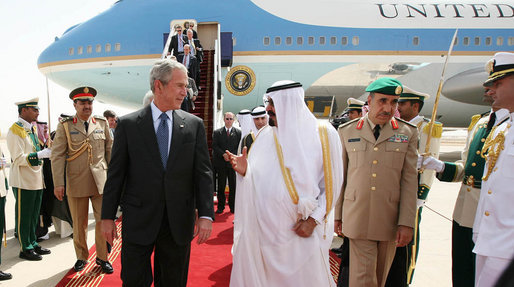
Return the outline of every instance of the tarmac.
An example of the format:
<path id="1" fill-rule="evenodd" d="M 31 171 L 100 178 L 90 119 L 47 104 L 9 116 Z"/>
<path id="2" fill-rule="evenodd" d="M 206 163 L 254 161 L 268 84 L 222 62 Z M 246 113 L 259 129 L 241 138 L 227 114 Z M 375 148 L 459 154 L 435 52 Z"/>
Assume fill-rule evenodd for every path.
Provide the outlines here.
<path id="1" fill-rule="evenodd" d="M 422 214 L 420 242 L 420 250 L 412 286 L 417 287 L 442 287 L 451 286 L 451 221 L 453 209 L 458 192 L 460 183 L 446 183 L 440 182 L 436 179 L 433 184 L 425 207 Z M 51 249 L 52 254 L 44 255 L 42 261 L 29 261 L 18 258 L 20 249 L 18 241 L 14 236 L 14 208 L 15 202 L 11 189 L 7 196 L 6 209 L 7 246 L 1 248 L 2 263 L 0 270 L 13 274 L 13 279 L 6 281 L 0 281 L 0 286 L 25 286 L 38 287 L 55 286 L 72 267 L 76 260 L 72 237 L 62 238 L 56 234 L 53 226 L 49 228 L 49 239 L 40 242 L 40 246 Z M 464 146 L 467 131 L 463 129 L 449 129 L 443 132 L 441 151 L 441 159 L 451 161 L 460 160 L 460 152 Z M 88 246 L 91 247 L 94 243 L 94 216 L 90 207 L 88 231 Z M 0 145 L 5 155 L 9 157 L 5 139 L 0 139 Z M 333 246 L 338 247 L 343 242 L 341 238 L 334 237 Z"/>

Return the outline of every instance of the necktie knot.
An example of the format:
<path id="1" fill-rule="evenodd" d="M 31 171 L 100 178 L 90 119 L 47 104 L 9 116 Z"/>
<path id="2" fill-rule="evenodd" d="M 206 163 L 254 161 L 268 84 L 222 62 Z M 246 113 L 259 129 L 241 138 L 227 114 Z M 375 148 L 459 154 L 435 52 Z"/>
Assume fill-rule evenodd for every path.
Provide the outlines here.
<path id="1" fill-rule="evenodd" d="M 380 134 L 380 126 L 378 125 L 376 125 L 374 129 L 374 136 L 376 140 L 377 140 Z"/>
<path id="2" fill-rule="evenodd" d="M 161 125 L 162 123 L 163 120 L 167 120 L 169 118 L 167 114 L 164 112 L 159 116 L 159 117 L 161 121 Z"/>

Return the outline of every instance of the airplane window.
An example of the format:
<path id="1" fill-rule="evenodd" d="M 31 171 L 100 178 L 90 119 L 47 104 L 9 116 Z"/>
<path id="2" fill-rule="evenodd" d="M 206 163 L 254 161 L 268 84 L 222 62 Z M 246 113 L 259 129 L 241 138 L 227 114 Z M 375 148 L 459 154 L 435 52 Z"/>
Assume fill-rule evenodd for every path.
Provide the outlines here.
<path id="1" fill-rule="evenodd" d="M 296 40 L 297 45 L 303 45 L 303 37 L 299 36 L 298 36 Z"/>
<path id="2" fill-rule="evenodd" d="M 457 46 L 459 42 L 458 39 L 458 37 L 455 37 L 454 45 Z"/>
<path id="3" fill-rule="evenodd" d="M 326 40 L 325 36 L 320 36 L 319 39 L 319 44 L 321 45 L 325 45 Z"/>
<path id="4" fill-rule="evenodd" d="M 69 48 L 69 55 L 73 55 L 74 53 L 74 48 Z"/>
<path id="5" fill-rule="evenodd" d="M 87 47 L 87 52 L 88 54 L 92 53 L 92 47 L 93 46 L 89 45 Z"/>
<path id="6" fill-rule="evenodd" d="M 503 46 L 503 37 L 497 37 L 497 46 Z"/>
<path id="7" fill-rule="evenodd" d="M 97 44 L 96 47 L 96 52 L 99 53 L 101 52 L 102 48 L 103 47 L 99 44 Z"/>
<path id="8" fill-rule="evenodd" d="M 308 44 L 310 45 L 314 45 L 315 41 L 313 36 L 309 36 L 308 39 Z"/>
<path id="9" fill-rule="evenodd" d="M 111 44 L 106 44 L 105 47 L 105 52 L 111 52 Z"/>
<path id="10" fill-rule="evenodd" d="M 120 43 L 116 43 L 115 46 L 115 51 L 120 51 L 121 47 L 121 44 Z"/>
<path id="11" fill-rule="evenodd" d="M 334 36 L 333 35 L 330 39 L 330 44 L 332 45 L 336 45 L 337 43 L 337 38 Z"/>
<path id="12" fill-rule="evenodd" d="M 359 45 L 359 38 L 358 36 L 354 36 L 352 39 L 352 45 L 356 46 Z"/>
<path id="13" fill-rule="evenodd" d="M 513 46 L 514 44 L 514 37 L 509 37 L 508 44 L 509 46 Z"/>
<path id="14" fill-rule="evenodd" d="M 286 45 L 292 45 L 292 38 L 293 37 L 290 36 L 286 37 Z"/>
<path id="15" fill-rule="evenodd" d="M 420 37 L 417 36 L 413 37 L 413 44 L 414 46 L 418 46 L 419 44 L 419 38 Z"/>
<path id="16" fill-rule="evenodd" d="M 274 40 L 274 44 L 277 45 L 281 45 L 281 37 L 275 37 Z"/>
<path id="17" fill-rule="evenodd" d="M 270 45 L 270 38 L 268 37 L 264 37 L 263 40 L 263 44 L 266 46 Z"/>
<path id="18" fill-rule="evenodd" d="M 481 37 L 475 37 L 474 40 L 474 45 L 480 45 L 480 41 L 481 43 L 480 38 Z"/>
<path id="19" fill-rule="evenodd" d="M 492 38 L 490 37 L 486 37 L 485 40 L 485 45 L 490 46 L 492 43 Z"/>
<path id="20" fill-rule="evenodd" d="M 78 46 L 77 52 L 79 55 L 83 54 L 83 48 L 81 45 L 79 48 Z"/>
<path id="21" fill-rule="evenodd" d="M 341 38 L 341 43 L 344 47 L 345 46 L 348 44 L 348 37 L 345 36 Z"/>
<path id="22" fill-rule="evenodd" d="M 468 46 L 470 41 L 469 37 L 464 37 L 463 40 L 463 45 Z"/>

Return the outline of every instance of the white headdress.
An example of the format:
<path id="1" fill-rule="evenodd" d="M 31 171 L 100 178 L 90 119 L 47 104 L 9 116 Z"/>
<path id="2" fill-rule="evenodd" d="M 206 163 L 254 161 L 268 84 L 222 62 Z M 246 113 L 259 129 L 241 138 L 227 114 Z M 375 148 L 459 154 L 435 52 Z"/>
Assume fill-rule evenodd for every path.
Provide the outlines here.
<path id="1" fill-rule="evenodd" d="M 256 134 L 256 128 L 251 115 L 251 111 L 247 109 L 242 109 L 236 116 L 238 121 L 241 128 L 241 139 L 252 131 Z"/>

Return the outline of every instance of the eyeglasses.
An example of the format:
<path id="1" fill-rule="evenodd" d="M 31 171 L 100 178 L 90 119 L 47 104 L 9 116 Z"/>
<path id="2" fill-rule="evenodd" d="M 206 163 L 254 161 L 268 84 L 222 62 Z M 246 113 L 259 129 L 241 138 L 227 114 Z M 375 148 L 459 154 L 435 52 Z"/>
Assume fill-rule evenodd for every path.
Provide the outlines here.
<path id="1" fill-rule="evenodd" d="M 232 118 L 225 118 L 225 120 L 235 120 Z"/>

